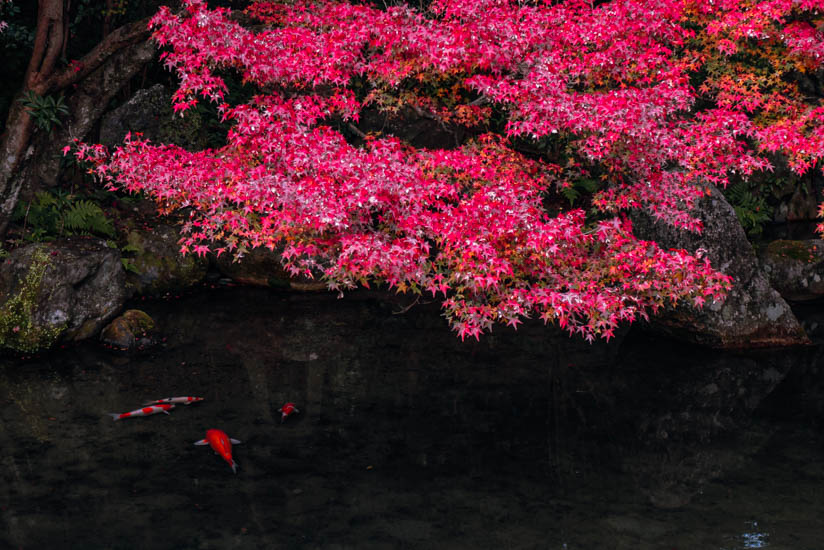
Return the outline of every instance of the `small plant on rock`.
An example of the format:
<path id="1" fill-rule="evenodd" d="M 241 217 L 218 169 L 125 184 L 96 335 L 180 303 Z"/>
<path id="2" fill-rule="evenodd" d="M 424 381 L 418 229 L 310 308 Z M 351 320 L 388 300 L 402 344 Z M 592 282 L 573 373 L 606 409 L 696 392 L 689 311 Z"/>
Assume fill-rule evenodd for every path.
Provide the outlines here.
<path id="1" fill-rule="evenodd" d="M 19 203 L 12 220 L 23 225 L 24 238 L 33 241 L 42 241 L 69 235 L 93 235 L 111 237 L 115 234 L 114 227 L 101 208 L 90 200 L 76 198 L 75 196 L 61 191 L 51 192 L 38 192 L 29 203 Z"/>
<path id="2" fill-rule="evenodd" d="M 0 308 L 0 349 L 9 349 L 22 353 L 29 353 L 42 349 L 49 349 L 55 342 L 65 326 L 41 326 L 34 323 L 33 316 L 37 297 L 42 284 L 43 277 L 50 261 L 44 249 L 40 248 L 34 252 L 31 265 L 25 277 L 16 294 L 7 300 Z"/>

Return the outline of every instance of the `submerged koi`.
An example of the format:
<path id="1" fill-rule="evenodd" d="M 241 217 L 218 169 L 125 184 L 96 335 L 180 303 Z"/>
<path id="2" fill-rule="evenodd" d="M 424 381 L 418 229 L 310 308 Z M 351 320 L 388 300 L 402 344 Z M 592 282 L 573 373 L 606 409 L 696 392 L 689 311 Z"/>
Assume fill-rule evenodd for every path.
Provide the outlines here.
<path id="1" fill-rule="evenodd" d="M 205 398 L 199 397 L 185 396 L 183 397 L 171 397 L 159 399 L 151 401 L 144 403 L 144 406 L 163 403 L 168 403 L 188 405 L 192 403 L 199 402 Z"/>
<path id="2" fill-rule="evenodd" d="M 169 414 L 169 410 L 176 406 L 173 404 L 161 404 L 152 406 L 145 407 L 128 412 L 122 413 L 108 413 L 113 419 L 115 421 L 127 418 L 141 416 L 146 416 L 159 413 Z"/>
<path id="3" fill-rule="evenodd" d="M 300 412 L 296 407 L 294 403 L 289 402 L 283 405 L 279 410 L 282 414 L 281 423 L 285 422 L 286 418 L 289 416 Z"/>
<path id="4" fill-rule="evenodd" d="M 215 429 L 209 429 L 206 433 L 206 438 L 195 442 L 194 445 L 210 445 L 216 454 L 220 455 L 231 467 L 235 474 L 238 464 L 232 459 L 232 444 L 239 444 L 242 442 L 228 437 L 226 433 L 221 430 Z"/>

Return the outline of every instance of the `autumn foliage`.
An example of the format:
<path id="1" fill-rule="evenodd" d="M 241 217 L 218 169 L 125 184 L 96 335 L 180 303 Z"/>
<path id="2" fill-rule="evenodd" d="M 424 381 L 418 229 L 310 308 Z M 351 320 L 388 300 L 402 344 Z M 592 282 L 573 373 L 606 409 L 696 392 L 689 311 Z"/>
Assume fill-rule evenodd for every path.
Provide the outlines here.
<path id="1" fill-rule="evenodd" d="M 294 274 L 324 278 L 334 290 L 381 282 L 402 291 L 426 292 L 443 297 L 444 313 L 460 336 L 477 336 L 497 323 L 517 325 L 523 317 L 538 317 L 587 338 L 612 336 L 618 324 L 684 299 L 697 306 L 723 298 L 732 281 L 703 258 L 634 238 L 627 211 L 641 208 L 662 223 L 697 232 L 702 226 L 690 211 L 708 183 L 725 186 L 729 179 L 771 169 L 774 159 L 784 157 L 799 174 L 812 167 L 824 152 L 821 105 L 800 92 L 794 76 L 820 68 L 824 47 L 819 27 L 823 0 L 710 0 L 517 2 L 506 0 L 436 0 L 423 12 L 404 4 L 387 8 L 333 1 L 255 2 L 245 13 L 255 24 L 243 26 L 225 9 L 209 9 L 203 0 L 187 0 L 180 14 L 164 8 L 153 18 L 154 39 L 165 48 L 164 62 L 180 79 L 173 106 L 181 115 L 201 101 L 211 101 L 232 125 L 222 148 L 192 152 L 131 136 L 115 151 L 78 143 L 74 150 L 108 186 L 148 193 L 164 211 L 190 208 L 182 252 L 241 254 L 258 245 L 280 250 L 286 267 Z M 470 137 L 451 149 L 416 148 L 387 134 L 351 136 L 365 109 L 422 115 L 446 127 L 463 127 Z M 229 104 L 224 76 L 231 70 L 260 92 L 247 102 Z M 589 200 L 572 209 L 564 197 L 583 181 L 589 182 Z"/>
<path id="2" fill-rule="evenodd" d="M 8 27 L 8 23 L 6 21 L 0 20 L 0 32 L 2 32 Z M 1 5 L 7 2 L 9 2 L 12 0 L 0 0 L 0 5 Z"/>

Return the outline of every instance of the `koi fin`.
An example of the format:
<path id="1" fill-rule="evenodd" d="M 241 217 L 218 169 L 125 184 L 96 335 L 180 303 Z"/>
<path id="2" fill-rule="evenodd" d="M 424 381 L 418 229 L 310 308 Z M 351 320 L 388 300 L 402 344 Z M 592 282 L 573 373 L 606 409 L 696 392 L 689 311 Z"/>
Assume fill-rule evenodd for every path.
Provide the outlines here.
<path id="1" fill-rule="evenodd" d="M 160 400 L 155 400 L 144 403 L 142 406 L 145 407 L 162 403 L 162 401 Z"/>
<path id="2" fill-rule="evenodd" d="M 230 438 L 230 442 L 233 444 L 240 444 L 243 442 L 232 438 Z"/>
<path id="3" fill-rule="evenodd" d="M 162 412 L 167 415 L 171 414 L 167 411 L 169 410 L 164 409 L 160 412 Z"/>
<path id="4" fill-rule="evenodd" d="M 202 446 L 203 445 L 208 445 L 208 441 L 206 439 L 202 439 L 194 443 L 194 445 Z"/>
<path id="5" fill-rule="evenodd" d="M 237 468 L 238 464 L 236 461 L 232 460 L 231 464 L 230 464 L 234 474 L 238 473 L 237 472 Z"/>
<path id="6" fill-rule="evenodd" d="M 108 415 L 112 417 L 113 421 L 117 421 L 121 419 L 119 413 L 107 413 Z"/>

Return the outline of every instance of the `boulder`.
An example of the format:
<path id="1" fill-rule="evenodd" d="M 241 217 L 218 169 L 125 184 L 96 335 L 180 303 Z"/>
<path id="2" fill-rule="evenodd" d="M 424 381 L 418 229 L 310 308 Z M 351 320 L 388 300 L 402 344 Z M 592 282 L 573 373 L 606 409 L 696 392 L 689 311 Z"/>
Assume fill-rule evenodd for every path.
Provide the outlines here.
<path id="1" fill-rule="evenodd" d="M 181 255 L 179 242 L 180 232 L 175 228 L 162 223 L 152 228 L 132 230 L 128 235 L 124 252 L 132 257 L 126 258 L 129 268 L 126 281 L 132 291 L 141 295 L 155 295 L 183 290 L 199 283 L 205 279 L 208 266 L 207 261 L 193 254 Z"/>
<path id="2" fill-rule="evenodd" d="M 129 350 L 147 345 L 153 342 L 149 335 L 154 328 L 154 321 L 149 315 L 140 310 L 132 309 L 125 312 L 114 320 L 102 330 L 100 338 L 103 343 L 109 346 L 124 350 Z"/>
<path id="3" fill-rule="evenodd" d="M 772 285 L 786 300 L 801 301 L 821 298 L 824 294 L 824 240 L 816 239 L 809 240 L 776 240 L 768 244 L 762 254 L 762 264 L 770 279 Z"/>
<path id="4" fill-rule="evenodd" d="M 655 241 L 664 248 L 682 248 L 694 253 L 700 248 L 704 249 L 713 266 L 734 278 L 734 286 L 724 302 L 708 305 L 700 311 L 688 305 L 680 305 L 651 320 L 650 327 L 682 340 L 712 347 L 729 349 L 809 344 L 809 340 L 784 298 L 773 289 L 731 206 L 717 188 L 710 186 L 701 200 L 697 201 L 695 214 L 704 221 L 704 231 L 700 234 L 683 231 L 654 220 L 647 214 L 637 213 L 633 215 L 635 233 L 641 238 Z"/>
<path id="5" fill-rule="evenodd" d="M 138 90 L 127 102 L 105 115 L 101 121 L 100 136 L 100 142 L 109 147 L 115 146 L 121 142 L 128 132 L 141 132 L 145 138 L 155 141 L 160 138 L 161 117 L 169 107 L 171 96 L 163 85 L 158 84 L 150 88 Z"/>
<path id="6" fill-rule="evenodd" d="M 785 197 L 775 209 L 774 217 L 774 221 L 781 223 L 786 222 L 809 221 L 816 220 L 818 215 L 818 202 L 814 193 L 808 193 L 801 186 L 796 186 L 791 195 Z"/>
<path id="7" fill-rule="evenodd" d="M 91 238 L 74 238 L 57 242 L 31 244 L 14 250 L 0 265 L 0 346 L 24 352 L 48 349 L 58 341 L 81 340 L 92 336 L 122 308 L 126 299 L 125 274 L 119 251 L 108 247 L 103 240 Z"/>
<path id="8" fill-rule="evenodd" d="M 110 147 L 120 144 L 127 133 L 141 133 L 144 138 L 157 143 L 173 143 L 192 150 L 204 148 L 207 144 L 201 118 L 195 110 L 190 110 L 185 117 L 175 116 L 172 108 L 170 92 L 161 84 L 156 84 L 150 88 L 138 90 L 128 101 L 105 115 L 101 121 L 100 136 L 100 143 Z"/>
<path id="9" fill-rule="evenodd" d="M 280 253 L 263 247 L 259 247 L 251 250 L 238 259 L 229 254 L 223 254 L 213 259 L 215 269 L 222 275 L 240 284 L 306 291 L 319 291 L 328 289 L 326 284 L 321 281 L 309 279 L 304 277 L 292 278 L 282 265 Z"/>

